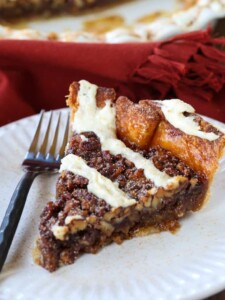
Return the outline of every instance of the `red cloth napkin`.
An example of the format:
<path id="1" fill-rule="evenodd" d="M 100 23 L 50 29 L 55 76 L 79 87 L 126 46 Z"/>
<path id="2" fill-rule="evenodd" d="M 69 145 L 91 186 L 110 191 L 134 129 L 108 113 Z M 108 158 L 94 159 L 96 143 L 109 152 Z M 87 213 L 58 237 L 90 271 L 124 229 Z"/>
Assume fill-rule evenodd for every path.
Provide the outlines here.
<path id="1" fill-rule="evenodd" d="M 197 112 L 225 122 L 225 53 L 216 46 L 225 44 L 225 38 L 212 38 L 209 31 L 197 32 L 177 36 L 167 41 L 152 43 L 113 44 L 80 44 L 49 41 L 24 41 L 0 40 L 0 121 L 1 125 L 38 112 L 43 108 L 47 110 L 57 108 L 65 107 L 65 96 L 68 92 L 68 87 L 71 82 L 76 80 L 85 79 L 102 86 L 114 87 L 119 95 L 125 95 L 136 101 L 143 99 L 161 99 L 178 97 L 190 103 L 196 108 Z"/>

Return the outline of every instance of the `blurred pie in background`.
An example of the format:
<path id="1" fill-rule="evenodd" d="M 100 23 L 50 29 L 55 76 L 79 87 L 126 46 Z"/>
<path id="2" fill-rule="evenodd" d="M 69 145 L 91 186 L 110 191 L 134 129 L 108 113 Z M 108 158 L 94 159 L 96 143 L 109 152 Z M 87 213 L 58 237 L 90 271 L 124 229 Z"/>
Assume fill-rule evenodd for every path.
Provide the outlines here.
<path id="1" fill-rule="evenodd" d="M 2 0 L 0 4 L 0 13 L 4 18 L 8 18 L 22 16 L 26 16 L 30 14 L 39 14 L 45 12 L 50 12 L 56 13 L 63 12 L 72 13 L 76 13 L 81 10 L 84 9 L 99 5 L 106 4 L 110 2 L 117 2 L 114 0 L 60 0 L 17 0 L 13 1 L 9 0 Z"/>
<path id="2" fill-rule="evenodd" d="M 0 38 L 15 39 L 51 39 L 67 42 L 105 42 L 110 43 L 139 42 L 163 40 L 180 33 L 188 32 L 205 28 L 209 25 L 214 25 L 218 19 L 225 16 L 225 2 L 220 0 L 166 0 L 162 1 L 152 0 L 28 0 L 2 0 L 0 3 Z"/>

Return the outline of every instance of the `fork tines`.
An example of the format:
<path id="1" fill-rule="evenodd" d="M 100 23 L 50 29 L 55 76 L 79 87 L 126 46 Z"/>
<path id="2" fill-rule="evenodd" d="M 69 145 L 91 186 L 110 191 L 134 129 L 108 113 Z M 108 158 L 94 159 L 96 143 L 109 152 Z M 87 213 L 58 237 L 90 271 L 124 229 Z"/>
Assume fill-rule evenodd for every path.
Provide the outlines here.
<path id="1" fill-rule="evenodd" d="M 63 158 L 65 149 L 67 143 L 69 131 L 69 113 L 66 113 L 66 122 L 63 122 L 62 117 L 62 113 L 50 112 L 47 123 L 47 127 L 45 124 L 45 130 L 43 130 L 44 125 L 43 125 L 45 117 L 45 112 L 43 109 L 40 113 L 40 116 L 36 131 L 28 151 L 22 164 L 23 166 L 30 167 L 42 168 L 51 169 L 58 169 L 60 165 L 61 159 Z M 57 114 L 56 126 L 53 121 L 54 117 Z M 66 127 L 60 135 L 62 124 Z M 61 138 L 61 141 L 57 141 Z M 48 143 L 51 141 L 51 144 Z"/>

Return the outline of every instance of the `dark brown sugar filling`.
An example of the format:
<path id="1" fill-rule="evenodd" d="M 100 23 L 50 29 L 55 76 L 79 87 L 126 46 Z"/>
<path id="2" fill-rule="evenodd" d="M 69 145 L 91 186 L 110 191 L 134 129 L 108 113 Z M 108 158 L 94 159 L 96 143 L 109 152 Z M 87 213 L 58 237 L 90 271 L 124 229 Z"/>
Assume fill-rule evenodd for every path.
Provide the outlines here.
<path id="1" fill-rule="evenodd" d="M 113 155 L 106 151 L 102 151 L 100 142 L 97 136 L 90 131 L 82 134 L 87 138 L 83 139 L 79 134 L 73 134 L 67 149 L 67 154 L 74 154 L 84 159 L 90 167 L 94 168 L 104 176 L 117 183 L 128 196 L 137 200 L 137 204 L 126 207 L 114 208 L 101 199 L 88 192 L 87 187 L 88 183 L 87 179 L 67 171 L 62 172 L 57 183 L 57 202 L 48 202 L 41 216 L 40 235 L 37 244 L 40 254 L 38 263 L 50 271 L 56 270 L 60 265 L 73 263 L 82 253 L 95 253 L 105 245 L 115 242 L 119 243 L 141 232 L 146 229 L 150 229 L 154 231 L 173 230 L 178 226 L 177 220 L 189 211 L 193 211 L 200 208 L 204 199 L 207 188 L 207 182 L 204 177 L 196 173 L 168 151 L 158 147 L 153 148 L 147 151 L 139 151 L 143 156 L 152 160 L 157 168 L 171 176 L 182 176 L 186 178 L 177 187 L 169 191 L 159 188 L 156 194 L 148 194 L 155 187 L 154 183 L 145 177 L 143 170 L 137 169 L 134 164 L 120 155 Z M 56 239 L 52 231 L 54 224 L 64 227 L 66 217 L 79 215 L 81 219 L 72 221 L 72 226 L 63 240 Z"/>

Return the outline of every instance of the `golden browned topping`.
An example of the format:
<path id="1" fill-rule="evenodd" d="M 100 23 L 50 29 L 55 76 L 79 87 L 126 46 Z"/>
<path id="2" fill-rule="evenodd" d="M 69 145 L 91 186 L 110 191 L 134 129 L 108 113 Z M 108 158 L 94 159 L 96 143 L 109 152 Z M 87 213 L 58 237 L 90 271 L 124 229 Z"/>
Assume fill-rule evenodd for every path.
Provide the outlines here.
<path id="1" fill-rule="evenodd" d="M 216 128 L 204 120 L 196 114 L 192 114 L 196 123 L 202 132 L 213 133 L 217 134 L 218 138 L 212 141 L 192 135 L 187 134 L 178 128 L 174 127 L 165 117 L 160 106 L 157 102 L 149 100 L 140 101 L 137 105 L 133 103 L 124 97 L 118 99 L 116 103 L 117 111 L 117 129 L 119 137 L 127 143 L 134 144 L 142 149 L 146 149 L 150 147 L 160 145 L 161 147 L 170 151 L 179 158 L 196 171 L 201 173 L 208 177 L 209 180 L 211 180 L 218 166 L 218 161 L 222 154 L 225 146 L 225 135 Z"/>

